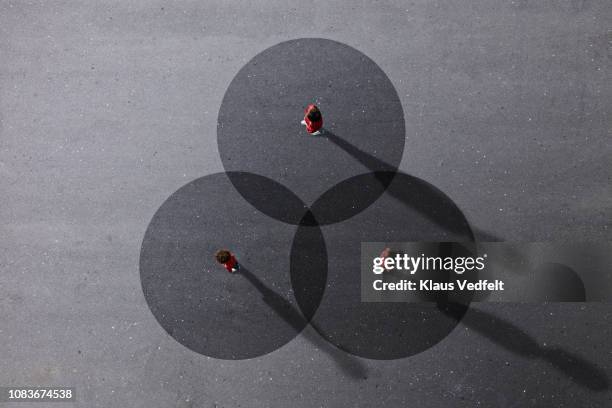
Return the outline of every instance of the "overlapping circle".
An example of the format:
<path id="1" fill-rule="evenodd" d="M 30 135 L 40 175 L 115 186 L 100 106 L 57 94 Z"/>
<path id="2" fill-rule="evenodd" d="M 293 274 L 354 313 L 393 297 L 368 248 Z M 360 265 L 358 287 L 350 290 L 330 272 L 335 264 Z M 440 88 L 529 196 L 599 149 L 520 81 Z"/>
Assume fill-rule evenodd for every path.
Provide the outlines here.
<path id="1" fill-rule="evenodd" d="M 143 240 L 140 259 L 140 277 L 145 298 L 150 309 L 160 324 L 174 339 L 194 351 L 211 357 L 236 360 L 256 357 L 275 350 L 294 338 L 305 326 L 312 317 L 323 294 L 326 277 L 326 249 L 320 229 L 313 226 L 304 231 L 307 243 L 295 249 L 290 248 L 297 227 L 269 218 L 243 200 L 233 187 L 227 173 L 216 173 L 195 180 L 180 188 L 165 201 L 151 220 Z M 231 248 L 241 264 L 239 276 L 231 276 L 214 260 L 214 253 L 220 248 Z M 251 185 L 255 196 L 279 188 L 275 182 L 250 173 L 232 173 L 233 177 Z M 289 270 L 303 271 L 312 268 L 318 272 L 300 281 L 300 308 L 294 297 Z"/>
<path id="2" fill-rule="evenodd" d="M 218 358 L 241 359 L 264 355 L 291 340 L 309 323 L 332 344 L 349 353 L 371 359 L 391 359 L 410 356 L 436 344 L 453 329 L 471 301 L 468 295 L 451 299 L 441 297 L 418 303 L 362 303 L 360 296 L 360 243 L 366 241 L 394 242 L 407 241 L 473 241 L 473 235 L 463 214 L 445 194 L 422 180 L 397 172 L 404 148 L 405 129 L 403 111 L 395 89 L 383 71 L 368 57 L 347 45 L 324 39 L 302 39 L 280 43 L 258 54 L 241 69 L 227 89 L 218 117 L 218 145 L 225 172 L 197 179 L 175 192 L 158 210 L 148 228 L 142 245 L 140 264 L 142 286 L 148 305 L 164 329 L 182 344 L 199 353 Z M 323 135 L 316 137 L 306 134 L 299 124 L 302 107 L 313 100 L 322 108 L 325 125 Z M 242 267 L 237 276 L 228 276 L 213 262 L 212 253 L 223 246 L 235 252 Z M 439 254 L 456 254 L 457 248 L 442 245 L 433 249 Z M 450 302 L 454 305 L 452 316 L 442 308 Z"/>
<path id="3" fill-rule="evenodd" d="M 316 215 L 320 225 L 349 218 L 355 211 L 361 211 L 378 198 L 384 190 L 379 187 L 352 191 L 349 198 L 353 203 L 350 213 L 322 194 L 333 186 L 351 177 L 365 172 L 396 171 L 402 158 L 405 140 L 405 125 L 402 105 L 394 86 L 380 67 L 364 54 L 347 45 L 327 39 L 310 38 L 287 41 L 268 48 L 251 59 L 237 74 L 228 87 L 219 110 L 217 136 L 219 152 L 225 170 L 247 172 L 261 175 L 280 183 L 307 204 L 319 201 L 319 210 Z M 322 109 L 324 120 L 324 132 L 320 138 L 306 133 L 300 123 L 303 118 L 303 109 L 312 101 Z M 356 149 L 372 157 L 371 163 L 363 163 L 345 154 L 339 154 L 339 148 L 329 144 L 328 135 L 339 134 Z M 232 182 L 245 200 L 252 202 L 251 191 L 230 176 Z M 278 214 L 267 212 L 270 216 L 279 219 Z M 302 220 L 294 217 L 293 222 Z"/>
<path id="4" fill-rule="evenodd" d="M 367 209 L 343 222 L 322 227 L 327 249 L 328 262 L 326 290 L 311 324 L 326 340 L 349 353 L 371 359 L 396 359 L 410 356 L 426 350 L 446 337 L 457 326 L 472 298 L 472 292 L 462 291 L 440 294 L 416 292 L 413 300 L 407 301 L 405 294 L 399 302 L 383 301 L 391 299 L 389 294 L 380 302 L 368 303 L 361 300 L 362 287 L 361 276 L 362 262 L 372 262 L 371 258 L 363 260 L 361 254 L 361 244 L 365 242 L 377 242 L 401 252 L 400 242 L 421 242 L 419 253 L 408 253 L 412 256 L 418 256 L 424 253 L 428 256 L 453 257 L 469 256 L 475 249 L 467 245 L 455 245 L 451 243 L 473 241 L 473 234 L 467 221 L 459 209 L 444 193 L 420 179 L 398 172 L 383 195 Z M 367 184 L 378 177 L 386 180 L 389 174 L 369 173 L 348 180 L 342 183 L 352 185 Z M 455 278 L 451 271 L 427 271 L 427 278 L 439 282 L 448 282 Z M 416 278 L 409 275 L 386 273 L 382 279 L 394 280 Z M 309 228 L 301 226 L 291 250 L 298 251 L 304 244 L 299 231 Z M 291 274 L 310 273 L 296 268 L 291 270 Z M 453 305 L 453 314 L 448 314 L 444 309 L 449 305 Z M 297 303 L 302 305 L 301 293 L 296 291 Z M 471 274 L 464 279 L 475 280 L 477 275 Z M 342 189 L 329 194 L 340 195 Z M 319 208 L 315 202 L 313 209 Z"/>

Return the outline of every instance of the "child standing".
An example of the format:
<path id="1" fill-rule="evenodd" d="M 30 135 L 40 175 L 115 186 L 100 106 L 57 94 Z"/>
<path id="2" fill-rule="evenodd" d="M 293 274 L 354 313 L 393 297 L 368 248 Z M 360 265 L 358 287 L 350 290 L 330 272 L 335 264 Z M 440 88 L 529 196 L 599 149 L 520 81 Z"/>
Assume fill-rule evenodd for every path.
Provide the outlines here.
<path id="1" fill-rule="evenodd" d="M 387 247 L 381 252 L 382 253 L 378 256 L 383 259 L 382 264 L 384 265 L 385 260 L 391 256 L 391 249 L 388 247 Z M 385 268 L 384 271 L 384 272 L 388 272 L 389 270 Z"/>
<path id="2" fill-rule="evenodd" d="M 230 251 L 223 249 L 216 252 L 215 257 L 218 263 L 222 264 L 226 269 L 229 273 L 234 273 L 238 271 L 240 267 L 234 255 Z"/>
<path id="3" fill-rule="evenodd" d="M 310 103 L 305 111 L 305 116 L 301 123 L 301 124 L 306 126 L 306 130 L 313 135 L 319 135 L 323 124 L 322 114 L 316 105 Z"/>

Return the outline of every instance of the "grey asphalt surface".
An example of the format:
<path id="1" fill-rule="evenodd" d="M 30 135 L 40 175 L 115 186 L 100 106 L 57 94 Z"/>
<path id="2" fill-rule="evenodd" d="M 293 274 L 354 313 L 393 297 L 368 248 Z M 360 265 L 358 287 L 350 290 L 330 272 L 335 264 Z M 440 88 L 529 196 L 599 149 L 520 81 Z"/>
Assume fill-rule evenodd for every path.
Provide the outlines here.
<path id="1" fill-rule="evenodd" d="M 358 359 L 356 370 L 331 357 L 310 330 L 271 354 L 241 362 L 206 358 L 179 344 L 162 329 L 146 305 L 139 278 L 139 251 L 148 224 L 159 207 L 175 190 L 199 177 L 223 170 L 216 142 L 217 113 L 232 78 L 254 55 L 282 41 L 304 37 L 327 38 L 348 44 L 374 60 L 391 79 L 403 105 L 407 137 L 401 170 L 441 189 L 460 208 L 473 227 L 508 241 L 610 241 L 612 212 L 611 77 L 612 5 L 605 1 L 474 1 L 360 2 L 152 2 L 1 2 L 0 10 L 0 385 L 61 385 L 77 387 L 77 403 L 52 406 L 105 407 L 263 407 L 409 406 L 432 407 L 612 406 L 611 304 L 478 304 L 442 342 L 411 358 L 387 361 Z"/>

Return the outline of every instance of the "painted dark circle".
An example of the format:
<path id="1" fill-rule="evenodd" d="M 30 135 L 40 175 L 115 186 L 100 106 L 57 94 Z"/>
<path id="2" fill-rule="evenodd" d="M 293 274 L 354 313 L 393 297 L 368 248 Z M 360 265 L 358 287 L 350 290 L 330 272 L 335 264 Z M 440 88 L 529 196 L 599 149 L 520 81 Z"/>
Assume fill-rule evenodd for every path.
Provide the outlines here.
<path id="1" fill-rule="evenodd" d="M 162 327 L 177 341 L 195 352 L 211 357 L 234 360 L 252 358 L 274 351 L 296 337 L 308 323 L 319 303 L 324 289 L 326 258 L 325 244 L 319 228 L 311 225 L 303 245 L 294 249 L 290 259 L 291 243 L 297 227 L 273 219 L 261 213 L 239 195 L 225 173 L 217 173 L 194 180 L 173 193 L 156 212 L 147 229 L 142 243 L 140 261 L 140 275 L 143 292 L 149 308 Z M 300 309 L 294 297 L 290 276 L 291 267 L 302 271 L 306 265 L 317 269 L 320 280 L 304 279 L 296 289 L 309 306 Z M 272 181 L 259 176 L 242 173 L 232 175 L 260 191 L 284 191 Z M 229 274 L 214 258 L 215 251 L 225 247 L 235 254 L 240 265 L 239 273 Z M 294 197 L 286 197 L 290 202 Z"/>
<path id="2" fill-rule="evenodd" d="M 371 359 L 394 359 L 408 357 L 428 349 L 446 337 L 456 326 L 467 310 L 472 298 L 469 292 L 450 298 L 442 296 L 418 299 L 413 302 L 398 303 L 394 302 L 366 303 L 361 301 L 360 257 L 360 246 L 362 242 L 473 242 L 474 236 L 464 215 L 448 196 L 423 180 L 398 172 L 384 194 L 366 210 L 343 222 L 322 227 L 327 247 L 328 267 L 325 271 L 327 278 L 327 288 L 311 324 L 325 339 L 349 353 Z M 365 174 L 343 181 L 344 188 L 334 187 L 329 195 L 340 196 L 342 192 L 377 179 L 386 180 L 389 174 Z M 452 245 L 439 245 L 437 254 L 447 256 L 466 256 L 472 249 L 465 250 Z M 293 250 L 298 251 L 302 245 L 301 234 L 299 229 L 293 244 Z M 309 298 L 296 291 L 297 303 L 308 305 Z M 301 271 L 297 268 L 292 270 L 292 274 L 317 273 L 311 269 Z M 437 274 L 437 279 L 448 280 L 457 276 Z M 476 273 L 464 277 L 470 280 L 477 279 Z"/>
<path id="3" fill-rule="evenodd" d="M 402 158 L 405 138 L 404 116 L 401 103 L 393 84 L 378 65 L 362 53 L 347 45 L 332 40 L 314 38 L 287 41 L 268 48 L 249 61 L 236 75 L 227 89 L 219 111 L 217 134 L 219 152 L 226 171 L 247 172 L 262 175 L 277 182 L 293 192 L 300 200 L 309 205 L 333 186 L 349 178 L 368 171 L 396 171 Z M 365 209 L 381 195 L 385 188 L 356 191 L 352 197 L 357 204 L 348 212 L 342 207 L 323 215 L 319 224 L 339 221 Z M 323 113 L 324 131 L 319 137 L 308 134 L 300 123 L 304 114 L 304 108 L 310 103 L 316 103 Z M 328 138 L 329 134 L 337 135 L 373 159 L 366 163 L 358 161 Z M 262 212 L 285 222 L 295 222 L 295 217 L 281 217 L 273 207 L 261 208 Z M 230 179 L 244 198 L 251 203 L 251 190 L 245 189 L 231 174 Z M 318 220 L 319 214 L 313 210 L 314 215 Z M 319 207 L 330 206 L 320 202 Z"/>

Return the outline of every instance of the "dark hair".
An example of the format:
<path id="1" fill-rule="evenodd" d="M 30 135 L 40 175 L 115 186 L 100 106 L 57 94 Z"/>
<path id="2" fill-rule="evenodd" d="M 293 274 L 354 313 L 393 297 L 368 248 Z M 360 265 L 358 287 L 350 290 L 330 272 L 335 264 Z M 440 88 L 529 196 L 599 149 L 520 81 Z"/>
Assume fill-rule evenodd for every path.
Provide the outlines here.
<path id="1" fill-rule="evenodd" d="M 321 120 L 321 113 L 319 109 L 315 106 L 313 105 L 309 110 L 307 114 L 308 119 L 314 122 Z"/>
<path id="2" fill-rule="evenodd" d="M 217 262 L 223 264 L 227 263 L 230 259 L 231 258 L 231 254 L 228 250 L 222 249 L 217 251 L 215 255 Z"/>

